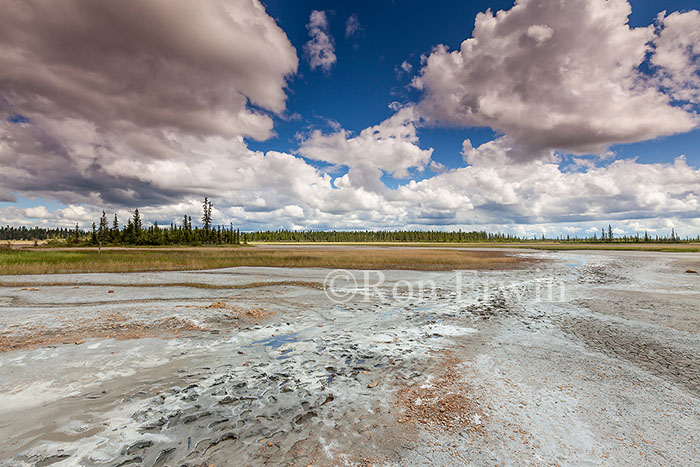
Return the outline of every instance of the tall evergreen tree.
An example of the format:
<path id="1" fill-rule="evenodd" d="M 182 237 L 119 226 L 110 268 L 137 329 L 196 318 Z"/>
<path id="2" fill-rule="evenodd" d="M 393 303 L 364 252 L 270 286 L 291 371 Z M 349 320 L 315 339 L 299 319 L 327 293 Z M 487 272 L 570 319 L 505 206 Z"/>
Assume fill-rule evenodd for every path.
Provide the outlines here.
<path id="1" fill-rule="evenodd" d="M 206 241 L 209 241 L 210 237 L 211 225 L 211 219 L 212 205 L 210 201 L 205 196 L 203 206 L 203 212 L 202 223 L 204 227 Z"/>
<path id="2" fill-rule="evenodd" d="M 119 223 L 117 214 L 115 212 L 112 225 L 111 234 L 112 242 L 114 243 L 118 243 L 119 241 L 119 233 L 120 235 L 119 227 Z"/>
<path id="3" fill-rule="evenodd" d="M 613 231 L 611 226 L 609 223 L 608 232 L 608 241 L 611 242 L 613 241 Z"/>
<path id="4" fill-rule="evenodd" d="M 106 213 L 103 209 L 102 214 L 99 222 L 98 239 L 99 242 L 107 242 L 109 229 Z"/>
<path id="5" fill-rule="evenodd" d="M 140 214 L 138 208 L 134 210 L 133 220 L 133 224 L 134 232 L 137 237 L 140 235 L 142 228 L 142 222 Z"/>

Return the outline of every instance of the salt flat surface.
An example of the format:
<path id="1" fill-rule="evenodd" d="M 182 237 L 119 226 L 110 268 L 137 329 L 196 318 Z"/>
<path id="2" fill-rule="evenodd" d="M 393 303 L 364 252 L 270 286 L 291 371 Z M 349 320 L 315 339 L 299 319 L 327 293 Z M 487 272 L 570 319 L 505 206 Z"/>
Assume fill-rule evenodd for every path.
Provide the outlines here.
<path id="1" fill-rule="evenodd" d="M 323 290 L 289 285 L 246 289 L 207 289 L 167 285 L 194 283 L 230 285 L 283 281 L 324 282 L 328 269 L 232 268 L 212 271 L 5 277 L 4 282 L 32 283 L 32 287 L 0 288 L 0 335 L 10 339 L 34 333 L 56 337 L 52 342 L 0 353 L 0 461 L 4 465 L 160 465 L 361 464 L 371 462 L 393 465 L 534 464 L 587 465 L 658 464 L 691 465 L 699 458 L 700 394 L 700 275 L 685 273 L 687 268 L 700 269 L 700 254 L 585 252 L 518 252 L 544 260 L 525 270 L 477 272 L 464 271 L 458 280 L 455 272 L 382 271 L 385 281 L 378 285 L 376 272 L 364 288 L 362 272 L 354 271 L 361 287 L 347 303 L 334 303 Z M 135 340 L 89 335 L 109 320 L 119 338 L 119 326 L 140 332 Z M 84 331 L 85 339 L 64 343 L 59 339 L 69 326 L 72 332 Z M 150 335 L 150 323 L 176 322 L 178 327 Z M 418 416 L 425 403 L 434 408 L 435 416 Z M 247 318 L 240 310 L 265 309 L 264 313 Z M 352 291 L 352 284 L 340 281 L 337 287 Z M 419 292 L 418 283 L 432 285 Z M 228 308 L 209 307 L 223 302 Z M 411 295 L 406 284 L 416 285 Z"/>

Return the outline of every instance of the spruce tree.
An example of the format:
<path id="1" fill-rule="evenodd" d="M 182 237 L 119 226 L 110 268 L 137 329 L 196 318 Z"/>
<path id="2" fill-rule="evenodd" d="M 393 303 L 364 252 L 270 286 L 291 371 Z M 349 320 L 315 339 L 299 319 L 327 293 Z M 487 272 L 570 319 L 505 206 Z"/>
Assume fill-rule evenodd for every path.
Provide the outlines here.
<path id="1" fill-rule="evenodd" d="M 134 210 L 134 212 L 132 225 L 133 223 L 134 238 L 135 243 L 141 235 L 142 227 L 142 222 L 140 214 L 138 208 Z"/>
<path id="2" fill-rule="evenodd" d="M 98 229 L 99 234 L 98 239 L 100 243 L 105 242 L 106 242 L 107 238 L 108 231 L 109 231 L 107 218 L 106 213 L 103 209 L 99 225 L 99 231 Z"/>
<path id="3" fill-rule="evenodd" d="M 119 239 L 119 223 L 117 214 L 115 212 L 112 227 L 112 242 L 114 243 L 118 243 Z"/>
<path id="4" fill-rule="evenodd" d="M 613 241 L 613 231 L 611 225 L 609 225 L 608 230 L 608 241 L 611 242 Z"/>
<path id="5" fill-rule="evenodd" d="M 135 243 L 134 226 L 132 218 L 129 218 L 128 221 L 124 234 L 124 238 L 126 244 Z"/>
<path id="6" fill-rule="evenodd" d="M 203 206 L 203 214 L 202 221 L 204 228 L 205 234 L 205 238 L 207 241 L 210 239 L 211 221 L 212 204 L 205 196 Z"/>
<path id="7" fill-rule="evenodd" d="M 141 221 L 141 215 L 137 207 L 135 210 L 134 208 L 134 219 L 132 223 L 134 224 L 134 232 L 137 236 L 141 234 L 141 230 L 142 226 Z"/>

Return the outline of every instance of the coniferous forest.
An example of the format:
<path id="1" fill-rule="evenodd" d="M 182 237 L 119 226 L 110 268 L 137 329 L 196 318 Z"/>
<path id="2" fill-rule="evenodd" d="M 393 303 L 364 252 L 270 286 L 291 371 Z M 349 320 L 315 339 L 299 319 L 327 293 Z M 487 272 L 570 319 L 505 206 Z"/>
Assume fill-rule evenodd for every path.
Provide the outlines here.
<path id="1" fill-rule="evenodd" d="M 375 243 L 385 242 L 402 243 L 420 242 L 433 243 L 499 243 L 548 241 L 602 243 L 675 243 L 700 241 L 700 236 L 682 238 L 672 229 L 667 236 L 650 235 L 646 232 L 629 235 L 615 235 L 611 225 L 601 229 L 600 234 L 584 237 L 544 237 L 520 237 L 512 234 L 492 233 L 484 231 L 447 231 L 425 230 L 373 231 L 341 231 L 289 230 L 285 229 L 261 231 L 242 232 L 232 224 L 226 225 L 214 225 L 212 218 L 212 203 L 205 197 L 202 207 L 202 215 L 197 224 L 193 224 L 192 216 L 184 215 L 181 222 L 160 226 L 157 221 L 145 226 L 139 210 L 135 209 L 132 216 L 124 222 L 115 214 L 109 218 L 104 210 L 101 217 L 94 222 L 90 230 L 81 229 L 77 224 L 74 228 L 18 227 L 10 226 L 0 227 L 0 241 L 23 240 L 43 240 L 80 245 L 229 245 L 239 245 L 251 242 L 292 243 L 324 242 Z"/>

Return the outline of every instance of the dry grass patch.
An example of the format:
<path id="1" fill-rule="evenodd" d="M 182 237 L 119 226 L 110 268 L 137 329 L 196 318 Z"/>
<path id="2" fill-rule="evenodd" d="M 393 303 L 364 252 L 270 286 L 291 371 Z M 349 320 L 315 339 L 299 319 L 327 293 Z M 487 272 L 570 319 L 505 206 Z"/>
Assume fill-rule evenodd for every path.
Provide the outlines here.
<path id="1" fill-rule="evenodd" d="M 493 251 L 467 251 L 451 249 L 395 248 L 321 248 L 317 249 L 299 248 L 262 249 L 252 248 L 134 249 L 116 249 L 99 251 L 92 249 L 73 249 L 31 250 L 13 250 L 0 252 L 0 275 L 70 273 L 196 270 L 243 266 L 262 267 L 289 267 L 343 269 L 451 270 L 456 269 L 503 269 L 518 267 L 532 261 Z"/>

